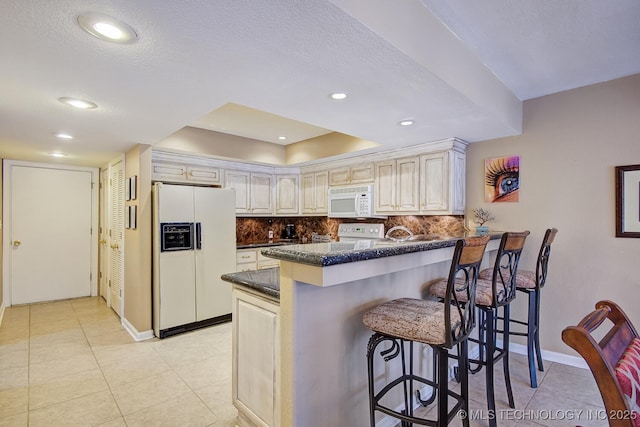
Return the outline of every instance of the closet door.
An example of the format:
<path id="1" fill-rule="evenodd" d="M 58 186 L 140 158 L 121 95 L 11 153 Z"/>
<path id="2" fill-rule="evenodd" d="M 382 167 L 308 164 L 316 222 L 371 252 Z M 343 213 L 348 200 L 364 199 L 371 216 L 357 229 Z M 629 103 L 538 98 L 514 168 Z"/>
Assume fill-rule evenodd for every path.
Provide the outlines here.
<path id="1" fill-rule="evenodd" d="M 110 222 L 109 226 L 110 268 L 109 282 L 111 299 L 110 300 L 112 309 L 122 318 L 123 310 L 124 260 L 124 166 L 121 160 L 110 166 Z"/>

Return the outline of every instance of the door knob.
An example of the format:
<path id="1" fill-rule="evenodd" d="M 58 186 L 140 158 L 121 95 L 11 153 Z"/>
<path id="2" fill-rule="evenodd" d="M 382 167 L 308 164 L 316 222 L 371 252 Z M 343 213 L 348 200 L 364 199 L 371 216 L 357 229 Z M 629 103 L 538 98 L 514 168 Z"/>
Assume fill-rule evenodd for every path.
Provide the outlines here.
<path id="1" fill-rule="evenodd" d="M 21 241 L 20 240 L 16 240 L 14 241 L 13 242 L 13 246 L 16 247 L 21 245 Z"/>

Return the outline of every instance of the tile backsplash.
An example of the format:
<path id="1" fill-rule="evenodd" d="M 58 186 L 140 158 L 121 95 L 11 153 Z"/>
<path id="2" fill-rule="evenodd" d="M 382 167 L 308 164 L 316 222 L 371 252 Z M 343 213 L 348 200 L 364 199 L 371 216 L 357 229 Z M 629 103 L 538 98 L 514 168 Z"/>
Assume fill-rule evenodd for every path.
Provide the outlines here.
<path id="1" fill-rule="evenodd" d="M 269 230 L 273 231 L 274 239 L 280 239 L 286 224 L 294 224 L 298 238 L 306 238 L 310 243 L 313 232 L 323 235 L 329 234 L 336 240 L 339 223 L 347 222 L 360 222 L 352 219 L 343 219 L 311 216 L 309 217 L 269 217 L 247 218 L 236 218 L 236 238 L 238 244 L 248 244 L 256 242 L 263 242 L 269 240 Z M 456 235 L 464 231 L 464 216 L 391 216 L 386 219 L 367 219 L 362 223 L 384 223 L 385 230 L 398 225 L 406 226 L 415 234 L 426 234 L 435 233 Z"/>

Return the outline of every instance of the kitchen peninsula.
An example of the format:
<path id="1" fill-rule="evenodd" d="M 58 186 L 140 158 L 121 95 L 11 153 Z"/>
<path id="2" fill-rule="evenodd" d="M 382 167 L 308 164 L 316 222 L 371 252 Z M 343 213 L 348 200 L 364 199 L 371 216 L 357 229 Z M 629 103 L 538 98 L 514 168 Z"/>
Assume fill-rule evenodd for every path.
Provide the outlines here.
<path id="1" fill-rule="evenodd" d="M 327 427 L 340 426 L 363 426 L 369 424 L 367 371 L 365 354 L 371 332 L 362 325 L 362 315 L 374 306 L 394 298 L 406 297 L 425 298 L 427 287 L 435 280 L 447 276 L 456 240 L 462 236 L 447 236 L 437 240 L 410 242 L 371 241 L 319 243 L 270 247 L 262 250 L 263 255 L 280 260 L 280 269 L 226 274 L 223 279 L 234 284 L 234 358 L 233 399 L 239 410 L 238 425 Z M 430 352 L 422 349 L 416 357 L 421 367 L 430 367 Z M 486 251 L 495 251 L 499 244 L 500 233 L 494 233 Z M 259 365 L 259 372 L 243 373 L 243 367 Z M 489 257 L 485 255 L 484 263 L 490 263 Z"/>

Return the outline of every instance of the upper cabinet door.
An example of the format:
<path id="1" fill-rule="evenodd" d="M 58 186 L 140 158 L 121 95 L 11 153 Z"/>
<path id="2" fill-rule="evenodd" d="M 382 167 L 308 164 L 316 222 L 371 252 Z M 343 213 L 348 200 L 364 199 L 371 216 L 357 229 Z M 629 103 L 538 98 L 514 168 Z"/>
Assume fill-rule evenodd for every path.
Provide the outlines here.
<path id="1" fill-rule="evenodd" d="M 350 167 L 342 167 L 340 168 L 333 169 L 329 171 L 329 186 L 336 186 L 345 185 L 350 183 Z"/>
<path id="2" fill-rule="evenodd" d="M 415 213 L 419 211 L 419 166 L 420 162 L 418 157 L 406 158 L 377 163 L 375 170 L 376 177 L 375 184 L 375 207 L 376 213 L 382 214 L 403 213 Z"/>
<path id="3" fill-rule="evenodd" d="M 273 176 L 269 174 L 255 173 L 251 173 L 250 178 L 250 208 L 249 213 L 254 214 L 273 214 Z"/>
<path id="4" fill-rule="evenodd" d="M 152 180 L 157 181 L 183 183 L 203 184 L 218 185 L 222 185 L 222 172 L 220 168 L 215 167 L 192 165 L 181 163 L 177 163 L 158 161 L 154 161 L 152 168 Z"/>
<path id="5" fill-rule="evenodd" d="M 174 182 L 182 182 L 186 181 L 187 169 L 187 165 L 179 163 L 163 162 L 157 162 L 157 161 L 153 163 L 152 170 L 152 176 L 153 180 L 157 181 Z"/>
<path id="6" fill-rule="evenodd" d="M 415 213 L 419 211 L 419 168 L 420 160 L 417 156 L 396 160 L 396 196 L 395 203 L 397 212 L 407 213 L 411 212 Z"/>
<path id="7" fill-rule="evenodd" d="M 200 166 L 187 166 L 186 173 L 186 177 L 189 182 L 206 184 L 217 185 L 221 185 L 222 183 L 221 169 L 216 167 Z"/>
<path id="8" fill-rule="evenodd" d="M 328 176 L 328 171 L 323 171 L 321 172 L 317 172 L 314 174 L 315 192 L 315 214 L 328 214 L 328 189 L 329 185 Z"/>
<path id="9" fill-rule="evenodd" d="M 299 175 L 276 175 L 276 198 L 275 215 L 297 215 L 300 213 L 299 202 L 299 187 L 298 183 L 299 179 Z"/>
<path id="10" fill-rule="evenodd" d="M 250 173 L 243 171 L 226 171 L 225 181 L 226 183 L 226 188 L 230 188 L 235 190 L 236 202 L 235 206 L 236 214 L 249 213 L 250 207 Z"/>
<path id="11" fill-rule="evenodd" d="M 426 212 L 433 211 L 447 211 L 449 208 L 449 152 L 440 152 L 421 156 L 421 185 L 422 185 L 420 202 L 421 206 L 421 210 Z"/>
<path id="12" fill-rule="evenodd" d="M 302 213 L 308 215 L 326 215 L 328 212 L 328 185 L 329 175 L 328 171 L 323 171 L 319 172 L 312 172 L 301 175 L 301 192 Z"/>
<path id="13" fill-rule="evenodd" d="M 374 199 L 376 213 L 391 213 L 395 212 L 396 198 L 396 162 L 392 160 L 386 162 L 376 163 L 376 175 Z"/>
<path id="14" fill-rule="evenodd" d="M 464 214 L 465 204 L 465 176 L 466 158 L 465 153 L 454 150 L 421 155 L 420 167 L 420 208 L 422 213 L 429 214 L 456 214 L 460 215 Z"/>
<path id="15" fill-rule="evenodd" d="M 362 164 L 332 169 L 329 172 L 329 186 L 336 186 L 361 183 L 369 183 L 374 181 L 375 174 L 374 173 L 375 167 L 373 163 L 366 163 Z"/>
<path id="16" fill-rule="evenodd" d="M 364 183 L 373 182 L 375 177 L 374 170 L 374 163 L 363 163 L 365 164 L 355 165 L 350 167 L 350 183 Z"/>
<path id="17" fill-rule="evenodd" d="M 255 173 L 244 171 L 231 171 L 227 170 L 225 174 L 225 188 L 231 188 L 235 190 L 236 194 L 236 215 L 248 215 L 252 214 L 259 215 L 269 215 L 273 214 L 273 177 L 271 174 L 259 173 Z"/>

